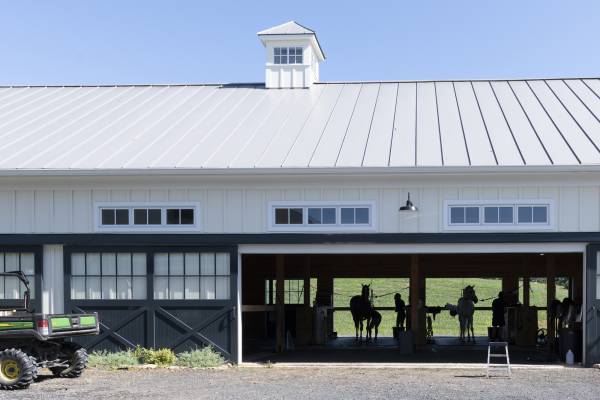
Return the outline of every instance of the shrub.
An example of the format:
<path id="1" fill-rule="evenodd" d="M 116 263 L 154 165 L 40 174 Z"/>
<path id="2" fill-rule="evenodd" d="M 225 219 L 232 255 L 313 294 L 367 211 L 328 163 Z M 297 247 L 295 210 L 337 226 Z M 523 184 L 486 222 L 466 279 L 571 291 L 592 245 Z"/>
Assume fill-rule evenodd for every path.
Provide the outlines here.
<path id="1" fill-rule="evenodd" d="M 208 346 L 203 348 L 181 353 L 177 357 L 177 365 L 186 367 L 205 368 L 216 367 L 222 365 L 225 361 L 222 356 L 211 347 Z"/>
<path id="2" fill-rule="evenodd" d="M 134 356 L 142 363 L 147 364 L 153 364 L 161 366 L 167 366 L 175 364 L 177 359 L 175 353 L 170 349 L 166 348 L 158 349 L 158 350 L 142 348 L 139 344 L 133 352 Z"/>
<path id="3" fill-rule="evenodd" d="M 115 352 L 109 352 L 105 350 L 95 351 L 89 354 L 88 361 L 88 365 L 94 367 L 101 368 L 114 369 L 137 365 L 140 364 L 139 358 L 135 356 L 133 352 L 130 350 Z"/>

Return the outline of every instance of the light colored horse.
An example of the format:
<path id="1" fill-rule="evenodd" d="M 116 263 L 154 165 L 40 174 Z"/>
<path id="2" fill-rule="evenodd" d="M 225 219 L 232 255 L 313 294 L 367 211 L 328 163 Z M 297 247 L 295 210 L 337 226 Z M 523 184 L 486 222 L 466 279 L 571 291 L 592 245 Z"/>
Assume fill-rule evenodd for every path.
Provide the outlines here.
<path id="1" fill-rule="evenodd" d="M 475 342 L 473 322 L 473 317 L 475 309 L 475 304 L 479 301 L 475 293 L 474 286 L 469 285 L 463 289 L 463 295 L 458 301 L 458 305 L 446 304 L 445 308 L 449 310 L 452 316 L 459 315 L 460 337 L 461 342 L 465 342 L 465 335 L 468 342 L 471 341 Z"/>

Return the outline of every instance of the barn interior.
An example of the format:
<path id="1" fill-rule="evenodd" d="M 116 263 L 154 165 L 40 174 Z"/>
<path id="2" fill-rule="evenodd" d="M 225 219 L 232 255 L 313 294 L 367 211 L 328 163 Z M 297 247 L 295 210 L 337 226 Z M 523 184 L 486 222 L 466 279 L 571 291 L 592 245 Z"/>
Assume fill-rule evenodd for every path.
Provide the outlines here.
<path id="1" fill-rule="evenodd" d="M 488 293 L 496 287 L 504 293 L 505 311 L 505 326 L 501 331 L 502 340 L 510 342 L 511 363 L 554 363 L 564 359 L 566 346 L 574 351 L 576 359 L 580 359 L 583 334 L 578 308 L 583 298 L 583 255 L 579 253 L 479 253 L 475 254 L 247 254 L 242 256 L 242 362 L 485 362 L 488 339 L 487 325 L 491 325 L 491 305 L 498 292 L 485 298 L 479 293 L 479 301 L 475 306 L 475 314 L 480 321 L 474 342 L 460 342 L 458 318 L 449 332 L 447 323 L 439 333 L 436 321 L 451 318 L 445 303 L 456 303 L 463 285 L 484 282 Z M 370 299 L 374 308 L 383 316 L 377 340 L 356 341 L 349 303 L 352 295 L 360 295 L 361 283 L 370 284 Z M 396 319 L 393 298 L 399 292 L 405 304 L 406 318 L 403 328 L 395 329 Z M 571 304 L 571 313 L 566 317 L 568 307 L 557 310 L 558 301 Z M 445 287 L 439 282 L 458 282 L 459 286 Z M 484 289 L 475 284 L 475 292 Z M 415 307 L 411 299 L 417 299 Z"/>

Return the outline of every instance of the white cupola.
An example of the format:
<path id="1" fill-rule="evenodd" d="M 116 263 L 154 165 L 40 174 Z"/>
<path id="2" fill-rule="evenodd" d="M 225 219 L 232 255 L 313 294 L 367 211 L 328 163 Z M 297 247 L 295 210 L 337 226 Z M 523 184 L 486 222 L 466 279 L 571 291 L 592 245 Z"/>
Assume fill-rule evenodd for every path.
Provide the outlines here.
<path id="1" fill-rule="evenodd" d="M 258 32 L 258 36 L 266 49 L 265 78 L 265 88 L 306 88 L 319 81 L 319 63 L 324 61 L 325 57 L 317 38 L 315 32 L 293 21 L 292 21 Z"/>

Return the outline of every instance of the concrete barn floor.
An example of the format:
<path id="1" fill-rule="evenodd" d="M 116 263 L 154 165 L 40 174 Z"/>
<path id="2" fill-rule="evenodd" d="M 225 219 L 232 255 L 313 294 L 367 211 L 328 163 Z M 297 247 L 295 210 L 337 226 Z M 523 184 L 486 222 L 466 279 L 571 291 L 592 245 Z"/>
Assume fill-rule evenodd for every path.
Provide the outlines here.
<path id="1" fill-rule="evenodd" d="M 45 375 L 29 389 L 12 392 L 0 392 L 0 399 L 22 400 L 27 399 L 120 399 L 245 399 L 408 399 L 415 400 L 424 399 L 478 399 L 493 400 L 498 399 L 589 400 L 599 398 L 600 369 L 562 368 L 527 370 L 515 370 L 511 379 L 500 377 L 486 379 L 484 369 L 404 369 L 382 368 L 300 368 L 232 367 L 218 370 L 173 370 L 165 369 L 118 371 L 87 370 L 82 378 L 74 380 L 51 378 Z"/>

